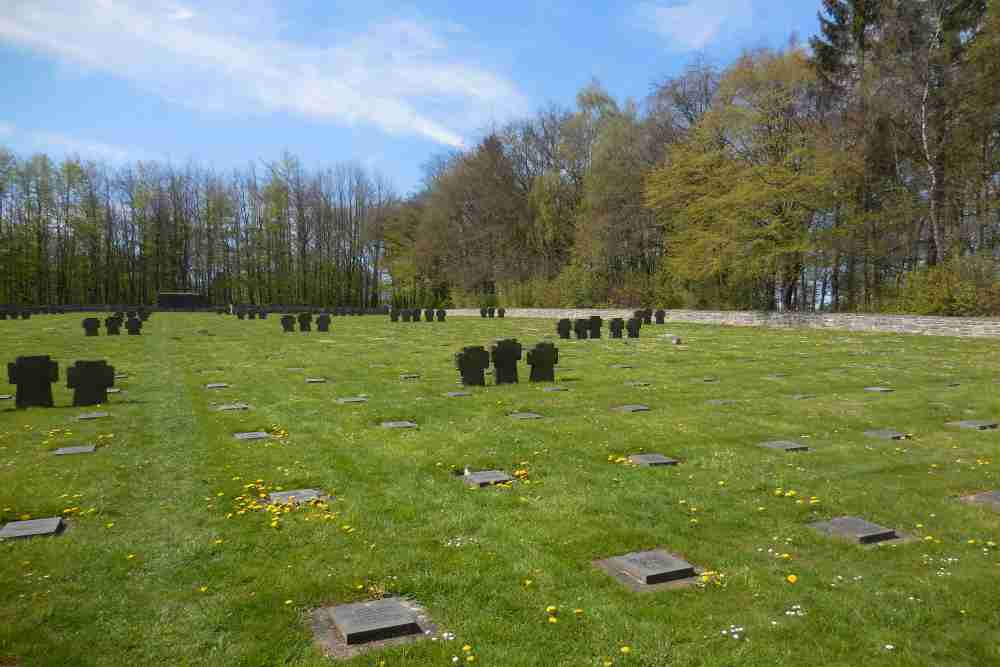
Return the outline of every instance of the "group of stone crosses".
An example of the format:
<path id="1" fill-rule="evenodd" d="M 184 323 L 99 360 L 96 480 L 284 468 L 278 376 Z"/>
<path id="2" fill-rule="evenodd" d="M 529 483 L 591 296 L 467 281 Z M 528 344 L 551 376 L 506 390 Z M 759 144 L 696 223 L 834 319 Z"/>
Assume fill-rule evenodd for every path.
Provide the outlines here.
<path id="1" fill-rule="evenodd" d="M 657 324 L 663 324 L 665 320 L 665 310 L 658 310 L 654 313 L 649 309 L 634 311 L 633 316 L 626 321 L 624 318 L 614 318 L 609 321 L 609 329 L 611 338 L 619 339 L 623 337 L 623 328 L 627 333 L 627 338 L 639 338 L 642 324 L 652 324 L 654 316 Z M 571 339 L 571 332 L 575 334 L 577 339 L 600 339 L 604 320 L 599 316 L 595 315 L 587 318 L 579 318 L 574 320 L 566 319 L 558 320 L 556 329 L 560 339 Z"/>
<path id="2" fill-rule="evenodd" d="M 16 386 L 15 404 L 17 408 L 38 407 L 54 407 L 51 384 L 58 381 L 58 364 L 47 355 L 17 357 L 15 361 L 7 365 L 8 383 Z M 73 406 L 87 406 L 106 403 L 108 390 L 114 386 L 115 376 L 115 369 L 102 359 L 97 361 L 77 361 L 67 369 L 67 388 L 74 389 Z"/>
<path id="3" fill-rule="evenodd" d="M 5 305 L 7 306 L 0 306 L 0 320 L 29 320 L 33 314 L 41 315 L 52 314 L 66 314 L 68 311 L 66 306 L 55 306 L 51 305 L 34 307 Z"/>
<path id="4" fill-rule="evenodd" d="M 491 319 L 495 317 L 504 318 L 506 312 L 505 308 L 483 307 L 480 310 L 480 316 L 483 318 L 489 318 Z"/>
<path id="5" fill-rule="evenodd" d="M 443 309 L 437 309 L 429 308 L 423 310 L 419 308 L 411 309 L 394 309 L 389 312 L 390 322 L 397 322 L 401 320 L 404 322 L 421 322 L 421 313 L 423 312 L 424 321 L 429 322 L 437 321 L 445 322 L 447 312 Z"/>
<path id="6" fill-rule="evenodd" d="M 495 385 L 518 383 L 518 363 L 522 358 L 522 345 L 515 339 L 501 339 L 492 345 L 489 352 L 482 346 L 467 346 L 455 355 L 455 365 L 460 374 L 463 386 L 485 386 L 485 372 L 492 361 L 494 372 Z M 531 366 L 530 382 L 554 382 L 554 368 L 558 363 L 558 348 L 551 342 L 540 342 L 527 352 L 526 361 Z"/>
<path id="7" fill-rule="evenodd" d="M 150 312 L 145 310 L 131 311 L 118 311 L 103 320 L 107 335 L 120 335 L 120 330 L 124 320 L 125 327 L 129 335 L 140 335 L 144 322 L 150 318 Z M 82 325 L 86 336 L 98 336 L 101 324 L 101 319 L 94 317 L 84 318 Z"/>

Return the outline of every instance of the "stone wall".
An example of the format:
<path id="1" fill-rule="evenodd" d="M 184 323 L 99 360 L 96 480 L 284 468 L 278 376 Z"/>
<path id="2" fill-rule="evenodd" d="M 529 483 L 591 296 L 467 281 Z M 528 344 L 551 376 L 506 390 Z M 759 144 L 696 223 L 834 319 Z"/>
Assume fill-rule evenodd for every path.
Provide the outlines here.
<path id="1" fill-rule="evenodd" d="M 886 332 L 965 337 L 987 337 L 1000 336 L 1000 319 L 925 316 L 836 314 L 769 313 L 750 311 L 710 311 L 666 310 L 666 321 L 738 326 L 763 326 L 783 328 L 814 328 L 855 331 Z M 529 309 L 511 308 L 506 310 L 506 317 L 551 319 L 588 317 L 592 315 L 599 315 L 606 319 L 617 317 L 629 318 L 633 311 L 625 309 Z M 480 316 L 478 310 L 468 309 L 448 310 L 448 316 Z"/>

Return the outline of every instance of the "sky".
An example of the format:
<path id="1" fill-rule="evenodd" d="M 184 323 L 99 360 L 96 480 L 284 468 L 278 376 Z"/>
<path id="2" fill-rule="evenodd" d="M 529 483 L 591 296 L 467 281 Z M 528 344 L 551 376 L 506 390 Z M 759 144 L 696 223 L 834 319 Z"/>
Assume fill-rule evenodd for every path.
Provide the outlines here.
<path id="1" fill-rule="evenodd" d="M 402 195 L 419 189 L 423 166 L 435 155 L 472 146 L 491 128 L 554 105 L 572 107 L 577 92 L 595 78 L 618 100 L 643 99 L 656 81 L 678 73 L 697 55 L 723 67 L 747 48 L 785 45 L 793 32 L 803 40 L 816 31 L 819 0 L 625 0 L 597 3 L 563 0 L 484 2 L 425 0 L 418 3 L 324 0 L 3 0 L 0 15 L 0 144 L 22 154 L 76 155 L 113 164 L 152 159 L 228 171 L 292 152 L 309 168 L 353 162 L 388 176 Z"/>

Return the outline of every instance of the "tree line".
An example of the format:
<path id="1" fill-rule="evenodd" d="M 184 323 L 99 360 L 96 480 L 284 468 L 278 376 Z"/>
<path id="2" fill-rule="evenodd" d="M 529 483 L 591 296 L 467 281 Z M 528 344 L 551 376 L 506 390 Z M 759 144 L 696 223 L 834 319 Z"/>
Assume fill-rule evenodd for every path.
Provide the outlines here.
<path id="1" fill-rule="evenodd" d="M 698 57 L 680 74 L 654 83 L 646 100 L 618 102 L 596 81 L 579 92 L 574 109 L 554 107 L 496 129 L 473 149 L 440 157 L 428 164 L 423 190 L 402 203 L 385 228 L 388 265 L 397 297 L 414 302 L 538 306 L 640 305 L 673 307 L 1000 314 L 1000 152 L 1000 2 L 981 0 L 822 0 L 819 33 L 806 44 L 748 51 L 723 70 Z"/>
<path id="2" fill-rule="evenodd" d="M 159 291 L 198 291 L 215 304 L 234 303 L 370 306 L 382 302 L 384 250 L 382 225 L 400 199 L 386 178 L 351 163 L 309 172 L 291 155 L 258 168 L 255 164 L 227 175 L 193 167 L 181 169 L 151 161 L 115 168 L 74 157 L 57 163 L 42 154 L 21 160 L 9 150 L 0 151 L 0 305 L 153 304 Z"/>
<path id="3" fill-rule="evenodd" d="M 573 107 L 549 106 L 531 116 L 495 128 L 472 148 L 432 157 L 417 193 L 401 199 L 383 177 L 351 164 L 307 171 L 293 156 L 226 174 L 143 161 L 114 169 L 74 157 L 57 164 L 42 154 L 25 159 L 0 149 L 0 303 L 151 303 L 159 290 L 198 290 L 215 302 L 368 306 L 389 301 L 398 306 L 624 306 L 1000 315 L 1000 0 L 821 0 L 819 33 L 807 43 L 750 50 L 723 69 L 698 56 L 680 74 L 655 81 L 645 99 L 616 101 L 596 80 L 579 91 Z"/>

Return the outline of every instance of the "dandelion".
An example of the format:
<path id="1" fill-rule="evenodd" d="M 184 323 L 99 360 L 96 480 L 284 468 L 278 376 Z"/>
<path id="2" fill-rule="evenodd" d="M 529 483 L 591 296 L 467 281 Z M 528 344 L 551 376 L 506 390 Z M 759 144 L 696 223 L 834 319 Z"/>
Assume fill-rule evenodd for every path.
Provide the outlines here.
<path id="1" fill-rule="evenodd" d="M 628 655 L 631 651 L 631 650 L 630 646 L 626 645 L 620 648 L 620 652 L 624 655 Z"/>
<path id="2" fill-rule="evenodd" d="M 132 560 L 135 558 L 135 554 L 129 553 L 126 558 L 128 560 Z"/>
<path id="3" fill-rule="evenodd" d="M 471 645 L 466 644 L 462 646 L 462 651 L 466 653 L 468 653 L 472 651 L 472 649 Z"/>
<path id="4" fill-rule="evenodd" d="M 201 586 L 199 589 L 200 592 L 205 593 L 208 591 L 208 587 L 206 586 Z"/>
<path id="5" fill-rule="evenodd" d="M 791 574 L 786 577 L 786 579 L 790 584 L 794 584 L 798 581 L 798 577 L 793 574 Z"/>

